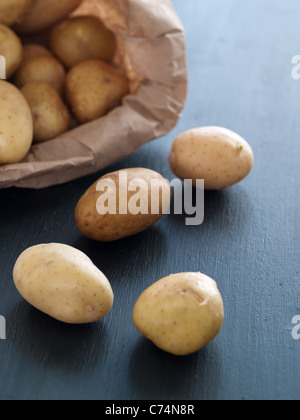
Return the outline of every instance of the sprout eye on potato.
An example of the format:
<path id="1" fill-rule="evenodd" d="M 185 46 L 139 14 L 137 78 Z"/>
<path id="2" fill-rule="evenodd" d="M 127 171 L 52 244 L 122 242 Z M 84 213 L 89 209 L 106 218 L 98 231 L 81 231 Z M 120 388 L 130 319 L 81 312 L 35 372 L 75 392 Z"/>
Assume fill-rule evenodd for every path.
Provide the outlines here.
<path id="1" fill-rule="evenodd" d="M 16 288 L 25 300 L 36 308 L 55 319 L 68 324 L 83 324 L 96 322 L 106 316 L 112 309 L 114 297 L 110 283 L 103 273 L 99 270 L 85 254 L 78 250 L 66 245 L 53 243 L 35 246 L 28 249 L 21 254 L 15 265 L 13 275 Z"/>
<path id="2" fill-rule="evenodd" d="M 183 133 L 176 139 L 173 145 L 169 160 L 171 169 L 176 176 L 183 180 L 192 180 L 195 187 L 197 179 L 204 179 L 206 190 L 220 190 L 231 186 L 241 181 L 249 174 L 252 169 L 254 161 L 253 151 L 249 145 L 242 137 L 228 129 L 217 127 L 202 127 L 204 128 L 193 129 Z"/>
<path id="3" fill-rule="evenodd" d="M 215 282 L 210 278 L 200 273 L 181 273 L 167 277 L 159 281 L 146 290 L 139 298 L 133 310 L 133 319 L 135 326 L 139 332 L 150 340 L 159 348 L 169 353 L 179 356 L 189 355 L 201 349 L 214 339 L 221 330 L 224 319 L 224 308 L 222 298 Z"/>

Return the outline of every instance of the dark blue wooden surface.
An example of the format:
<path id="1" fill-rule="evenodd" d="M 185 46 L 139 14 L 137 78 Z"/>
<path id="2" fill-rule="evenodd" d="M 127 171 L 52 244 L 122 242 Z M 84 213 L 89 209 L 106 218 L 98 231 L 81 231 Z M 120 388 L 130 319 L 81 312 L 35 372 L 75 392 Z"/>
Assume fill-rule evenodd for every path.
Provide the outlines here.
<path id="1" fill-rule="evenodd" d="M 299 17 L 300 5 L 299 0 L 174 0 L 175 7 L 186 28 L 190 81 L 189 99 L 181 121 L 174 131 L 164 138 L 147 145 L 132 157 L 110 169 L 143 166 L 157 170 L 172 180 L 167 160 L 172 141 L 184 130 L 203 125 L 221 125 L 236 131 L 247 139 L 253 147 L 256 157 L 256 164 L 250 178 L 227 191 L 206 194 L 206 219 L 201 227 L 185 227 L 183 216 L 167 216 L 154 228 L 138 236 L 113 244 L 97 244 L 83 238 L 74 227 L 73 212 L 79 197 L 101 173 L 66 185 L 40 191 L 0 190 L 0 314 L 7 319 L 7 341 L 0 341 L 0 399 L 298 399 L 300 395 L 300 342 L 292 339 L 292 318 L 300 313 L 299 268 L 299 235 L 300 81 L 292 79 L 292 57 L 300 53 Z M 12 284 L 12 268 L 19 254 L 28 246 L 51 241 L 66 243 L 85 251 L 110 279 L 116 295 L 114 310 L 104 321 L 92 326 L 66 326 L 47 317 L 23 302 Z M 138 296 L 150 284 L 170 273 L 199 270 L 216 279 L 224 299 L 226 319 L 223 330 L 215 342 L 199 353 L 186 358 L 177 358 L 161 352 L 137 333 L 131 321 L 131 311 Z"/>

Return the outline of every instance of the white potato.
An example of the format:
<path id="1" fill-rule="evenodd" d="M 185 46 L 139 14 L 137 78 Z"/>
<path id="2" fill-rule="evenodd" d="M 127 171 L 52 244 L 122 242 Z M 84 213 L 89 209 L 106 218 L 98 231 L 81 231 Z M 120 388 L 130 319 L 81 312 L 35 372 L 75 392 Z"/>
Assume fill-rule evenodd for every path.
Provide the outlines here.
<path id="1" fill-rule="evenodd" d="M 156 346 L 165 351 L 178 356 L 189 355 L 201 349 L 214 339 L 221 330 L 224 319 L 224 308 L 222 298 L 214 280 L 201 273 L 182 273 L 171 275 L 159 281 L 146 290 L 139 298 L 134 308 L 133 315 L 134 324 L 139 332 L 152 341 Z"/>
<path id="2" fill-rule="evenodd" d="M 197 180 L 205 179 L 205 189 L 210 190 L 218 190 L 230 187 L 244 179 L 251 172 L 254 162 L 254 154 L 249 144 L 242 137 L 230 130 L 219 127 L 204 127 L 187 131 L 180 135 L 175 141 L 172 148 L 169 159 L 170 166 L 174 174 L 183 180 L 192 180 L 195 187 Z"/>
<path id="3" fill-rule="evenodd" d="M 0 107 L 1 111 L 0 116 L 0 165 L 20 162 L 27 154 L 31 146 L 33 138 L 33 120 L 30 108 L 24 97 L 18 89 L 10 83 L 0 80 Z"/>
<path id="4" fill-rule="evenodd" d="M 25 300 L 37 309 L 60 321 L 71 324 L 82 324 L 95 322 L 106 316 L 111 310 L 113 303 L 113 292 L 109 282 L 102 272 L 98 269 L 86 255 L 80 251 L 69 246 L 61 244 L 43 244 L 28 249 L 20 256 L 15 265 L 13 276 L 16 287 Z"/>

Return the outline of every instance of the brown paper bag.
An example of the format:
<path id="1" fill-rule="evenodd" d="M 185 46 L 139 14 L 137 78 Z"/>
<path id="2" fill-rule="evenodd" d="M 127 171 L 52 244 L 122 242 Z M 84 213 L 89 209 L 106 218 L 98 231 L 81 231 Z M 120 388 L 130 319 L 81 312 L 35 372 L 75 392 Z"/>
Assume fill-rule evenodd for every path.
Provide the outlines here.
<path id="1" fill-rule="evenodd" d="M 118 53 L 116 55 L 115 64 L 126 73 L 131 83 L 132 94 L 125 98 L 122 105 L 105 117 L 74 129 L 48 142 L 34 145 L 22 163 L 0 166 L 0 188 L 17 187 L 38 189 L 67 182 L 98 171 L 125 158 L 136 151 L 145 143 L 168 133 L 177 123 L 185 103 L 187 90 L 187 73 L 184 30 L 173 8 L 171 0 L 85 0 L 75 14 L 91 14 L 98 15 L 110 29 L 117 34 L 119 41 Z"/>

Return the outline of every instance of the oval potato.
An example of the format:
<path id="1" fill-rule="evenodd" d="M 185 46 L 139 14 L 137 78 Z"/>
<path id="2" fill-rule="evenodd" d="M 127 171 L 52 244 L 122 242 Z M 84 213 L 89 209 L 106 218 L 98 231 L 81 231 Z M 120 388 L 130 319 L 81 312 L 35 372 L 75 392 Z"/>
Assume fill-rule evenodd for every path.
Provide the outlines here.
<path id="1" fill-rule="evenodd" d="M 20 40 L 17 36 L 11 29 L 4 25 L 0 25 L 0 55 L 4 57 L 6 62 L 5 64 L 6 68 L 6 78 L 10 78 L 15 72 L 21 64 L 23 52 L 23 48 Z"/>
<path id="2" fill-rule="evenodd" d="M 31 34 L 40 32 L 47 29 L 66 17 L 79 6 L 82 0 L 35 0 L 31 6 L 21 22 L 14 27 L 16 31 L 21 34 Z"/>
<path id="3" fill-rule="evenodd" d="M 50 38 L 50 48 L 63 64 L 69 69 L 79 63 L 91 59 L 98 59 L 110 63 L 112 62 L 116 49 L 117 44 L 115 35 L 108 29 L 104 25 L 96 16 L 76 16 L 63 21 L 53 28 Z"/>
<path id="4" fill-rule="evenodd" d="M 50 84 L 43 82 L 33 82 L 24 86 L 21 90 L 29 105 L 32 113 L 34 126 L 34 133 L 33 140 L 35 143 L 42 142 L 52 139 L 65 132 L 68 131 L 71 119 L 69 111 L 56 91 Z"/>
<path id="5" fill-rule="evenodd" d="M 0 23 L 5 25 L 10 26 L 20 21 L 26 12 L 30 7 L 32 3 L 32 0 L 0 0 Z"/>
<path id="6" fill-rule="evenodd" d="M 59 321 L 70 324 L 81 324 L 97 322 L 109 313 L 113 305 L 114 296 L 110 283 L 104 275 L 83 252 L 66 245 L 60 244 L 42 244 L 28 249 L 20 255 L 15 265 L 13 275 L 15 285 L 22 297 L 35 308 Z"/>
<path id="7" fill-rule="evenodd" d="M 201 349 L 214 339 L 221 330 L 224 319 L 224 308 L 222 298 L 215 282 L 210 278 L 200 273 L 181 273 L 167 277 L 159 281 L 146 290 L 139 298 L 133 310 L 133 322 L 138 331 L 154 343 L 159 348 L 169 353 L 179 356 L 189 355 Z"/>
<path id="8" fill-rule="evenodd" d="M 18 70 L 15 74 L 12 80 L 17 87 L 21 88 L 27 84 L 35 81 L 44 82 L 48 83 L 54 87 L 61 96 L 64 91 L 64 86 L 66 74 L 64 68 L 61 64 L 57 59 L 50 55 L 39 55 L 34 57 L 26 59 L 21 65 Z"/>
<path id="9" fill-rule="evenodd" d="M 141 232 L 149 228 L 162 218 L 170 206 L 171 192 L 168 182 L 158 173 L 148 169 L 140 168 L 134 168 L 120 171 L 108 174 L 101 178 L 90 187 L 80 200 L 76 208 L 75 215 L 76 224 L 80 232 L 85 236 L 91 239 L 104 242 L 115 241 Z M 153 188 L 151 195 L 151 184 Z"/>
<path id="10" fill-rule="evenodd" d="M 0 116 L 0 165 L 13 163 L 17 163 L 25 157 L 31 147 L 33 136 L 33 122 L 31 112 L 27 102 L 19 90 L 11 84 L 5 81 L 0 80 L 0 107 L 1 111 Z"/>
<path id="11" fill-rule="evenodd" d="M 230 130 L 218 127 L 202 127 L 204 128 L 193 129 L 183 133 L 174 142 L 169 158 L 170 167 L 175 175 L 183 180 L 192 180 L 195 187 L 197 180 L 205 179 L 205 189 L 210 190 L 218 190 L 227 188 L 241 181 L 249 174 L 252 169 L 254 161 L 253 151 L 249 145 L 242 137 Z"/>
<path id="12" fill-rule="evenodd" d="M 129 93 L 129 84 L 126 78 L 111 66 L 99 60 L 89 60 L 78 64 L 69 71 L 66 80 L 66 96 L 69 104 L 78 122 L 83 124 L 105 116 L 110 111 L 115 107 L 121 104 L 122 98 Z"/>

